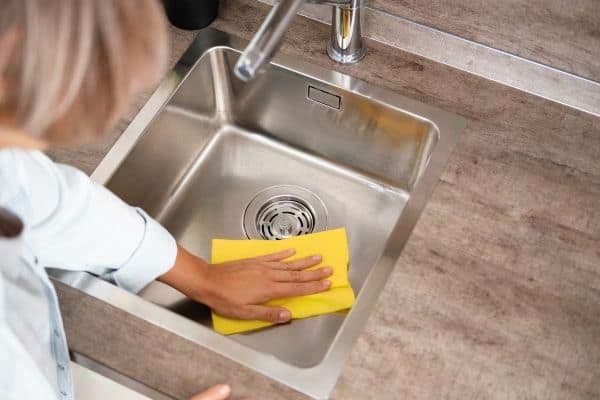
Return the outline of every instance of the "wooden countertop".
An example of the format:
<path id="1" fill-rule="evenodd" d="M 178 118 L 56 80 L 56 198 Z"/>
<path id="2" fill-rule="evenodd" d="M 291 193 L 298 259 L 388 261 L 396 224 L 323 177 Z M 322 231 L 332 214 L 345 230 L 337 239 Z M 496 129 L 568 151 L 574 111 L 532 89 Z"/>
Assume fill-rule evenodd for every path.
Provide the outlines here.
<path id="1" fill-rule="evenodd" d="M 469 122 L 386 287 L 370 320 L 351 354 L 331 398 L 341 399 L 600 399 L 600 119 L 369 40 L 369 55 L 356 66 L 338 66 L 325 56 L 328 26 L 299 17 L 288 32 L 282 51 L 340 71 L 467 117 Z M 255 399 L 304 398 L 298 393 L 230 361 L 132 317 L 75 290 L 59 285 L 59 293 L 71 348 L 181 399 L 208 384 L 227 380 L 235 386 L 236 396 L 250 395 Z M 217 28 L 249 39 L 268 8 L 251 0 L 225 0 L 218 20 L 213 25 Z M 127 118 L 98 144 L 55 150 L 51 155 L 91 172 L 127 124 Z M 195 35 L 172 29 L 173 63 Z"/>

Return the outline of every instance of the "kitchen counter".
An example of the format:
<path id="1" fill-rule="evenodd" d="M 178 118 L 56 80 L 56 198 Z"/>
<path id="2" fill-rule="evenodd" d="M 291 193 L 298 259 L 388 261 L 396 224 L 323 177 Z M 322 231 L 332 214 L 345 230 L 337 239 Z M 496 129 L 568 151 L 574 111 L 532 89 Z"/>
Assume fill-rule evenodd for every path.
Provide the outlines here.
<path id="1" fill-rule="evenodd" d="M 370 40 L 368 57 L 354 66 L 336 66 L 324 53 L 329 31 L 328 26 L 299 16 L 288 33 L 281 51 L 359 78 L 469 118 L 469 122 L 390 279 L 369 322 L 353 350 L 331 398 L 338 399 L 600 399 L 600 157 L 600 122 L 598 118 Z M 237 396 L 251 396 L 255 399 L 303 399 L 302 395 L 251 370 L 59 283 L 58 289 L 70 346 L 76 351 L 173 396 L 182 398 L 209 384 L 225 381 L 233 383 Z M 269 8 L 252 0 L 224 1 L 220 16 L 213 27 L 250 39 Z M 52 157 L 91 172 L 147 97 L 143 96 L 129 117 L 99 143 L 52 151 Z M 172 29 L 172 64 L 193 39 L 194 33 Z"/>

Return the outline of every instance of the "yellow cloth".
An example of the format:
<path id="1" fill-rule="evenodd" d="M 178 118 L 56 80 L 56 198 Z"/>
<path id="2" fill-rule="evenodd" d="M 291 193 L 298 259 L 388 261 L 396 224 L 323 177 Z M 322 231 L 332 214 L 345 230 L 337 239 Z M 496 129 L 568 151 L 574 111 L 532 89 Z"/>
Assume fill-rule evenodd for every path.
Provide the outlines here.
<path id="1" fill-rule="evenodd" d="M 348 279 L 348 265 L 349 257 L 346 233 L 344 227 L 318 233 L 300 236 L 278 241 L 262 240 L 233 240 L 213 239 L 211 262 L 216 264 L 273 253 L 291 248 L 296 249 L 296 254 L 290 260 L 302 258 L 316 254 L 320 254 L 323 258 L 321 264 L 310 268 L 314 269 L 324 266 L 330 266 L 333 270 L 332 276 L 328 279 L 332 282 L 331 289 L 325 292 L 303 296 L 272 300 L 265 304 L 284 307 L 290 310 L 293 319 L 304 318 L 344 310 L 350 308 L 354 302 L 355 296 Z M 266 327 L 274 324 L 269 322 L 259 321 L 243 321 L 223 317 L 213 312 L 212 317 L 214 330 L 226 335 L 248 331 Z"/>

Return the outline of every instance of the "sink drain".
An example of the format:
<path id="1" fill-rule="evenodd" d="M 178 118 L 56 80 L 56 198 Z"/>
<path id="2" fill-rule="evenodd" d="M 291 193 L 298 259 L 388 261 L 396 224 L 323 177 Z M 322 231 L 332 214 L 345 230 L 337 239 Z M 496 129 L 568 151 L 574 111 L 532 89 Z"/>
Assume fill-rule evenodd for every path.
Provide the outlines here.
<path id="1" fill-rule="evenodd" d="M 266 239 L 280 239 L 310 233 L 314 230 L 314 215 L 307 205 L 293 197 L 283 196 L 270 200 L 260 211 L 256 218 L 256 225 L 261 236 Z"/>
<path id="2" fill-rule="evenodd" d="M 309 190 L 295 186 L 283 185 L 268 188 L 257 194 L 246 208 L 244 216 L 244 229 L 247 237 L 251 239 L 257 239 L 278 240 L 324 230 L 327 226 L 327 212 L 322 200 Z"/>

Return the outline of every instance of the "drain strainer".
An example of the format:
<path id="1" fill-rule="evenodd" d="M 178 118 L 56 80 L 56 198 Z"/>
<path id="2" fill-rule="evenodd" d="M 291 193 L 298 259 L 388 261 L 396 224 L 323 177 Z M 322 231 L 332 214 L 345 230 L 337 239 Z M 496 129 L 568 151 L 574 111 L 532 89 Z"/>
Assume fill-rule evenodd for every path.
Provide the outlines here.
<path id="1" fill-rule="evenodd" d="M 278 240 L 324 230 L 327 226 L 327 211 L 322 201 L 315 194 L 308 190 L 297 186 L 282 185 L 268 188 L 258 193 L 246 208 L 243 221 L 246 235 L 251 239 L 257 239 Z"/>

